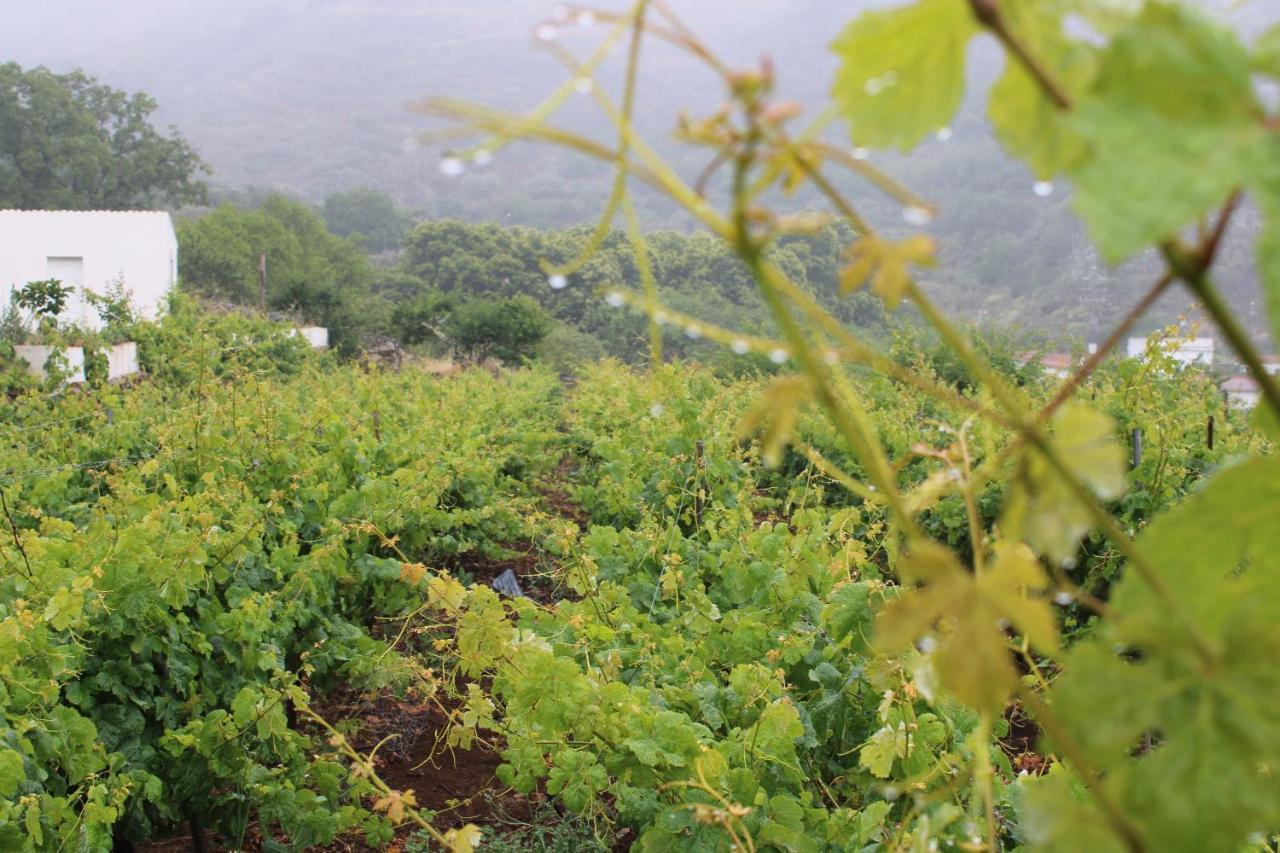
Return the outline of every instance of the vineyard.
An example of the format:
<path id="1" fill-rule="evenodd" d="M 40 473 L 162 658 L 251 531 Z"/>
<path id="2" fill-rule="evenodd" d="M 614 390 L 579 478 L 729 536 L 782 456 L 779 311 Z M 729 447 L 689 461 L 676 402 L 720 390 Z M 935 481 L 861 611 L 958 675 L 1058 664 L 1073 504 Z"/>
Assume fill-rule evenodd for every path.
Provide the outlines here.
<path id="1" fill-rule="evenodd" d="M 840 64 L 829 108 L 795 131 L 802 109 L 776 98 L 773 64 L 732 70 L 662 0 L 636 0 L 625 14 L 563 8 L 534 32 L 570 73 L 528 116 L 441 98 L 417 106 L 451 122 L 442 172 L 458 179 L 520 140 L 551 144 L 607 164 L 616 177 L 599 223 L 568 259 L 539 259 L 547 290 L 644 328 L 649 363 L 583 360 L 565 374 L 512 349 L 505 361 L 436 377 L 412 359 L 392 370 L 318 353 L 253 311 L 208 312 L 179 294 L 163 322 L 133 328 L 145 379 L 73 389 L 4 372 L 0 443 L 0 850 L 297 850 L 980 851 L 1276 851 L 1280 838 L 1280 595 L 1280 386 L 1263 353 L 1280 333 L 1280 100 L 1280 26 L 1246 39 L 1193 6 L 1164 0 L 924 0 L 860 14 L 832 43 Z M 1060 180 L 1105 262 L 1142 256 L 1163 267 L 1146 293 L 1064 379 L 949 318 L 920 277 L 941 255 L 928 229 L 936 208 L 870 161 L 870 151 L 951 138 L 972 39 L 988 38 L 1007 58 L 987 111 L 996 138 L 1029 169 L 1028 192 L 1046 199 Z M 700 222 L 768 317 L 733 329 L 666 300 L 630 192 L 637 182 Z M 678 118 L 678 138 L 707 156 L 706 170 L 689 184 L 632 126 L 644 43 L 657 39 L 687 55 L 722 81 L 727 105 L 708 116 Z M 1182 293 L 1257 390 L 1256 414 L 1228 408 L 1209 371 L 1177 358 L 1191 321 L 1152 336 L 1140 357 L 1118 357 L 1125 339 L 1169 292 Z M 1227 232 L 1249 221 L 1265 318 L 1241 319 L 1213 280 Z M 835 228 L 848 239 L 834 293 L 814 294 L 784 242 Z M 589 96 L 618 134 L 604 143 L 553 123 L 572 95 Z M 894 314 L 874 335 L 831 307 L 854 294 Z M 621 99 L 592 82 L 602 63 L 626 44 Z M 603 35 L 586 60 L 556 42 L 568 24 Z M 859 205 L 866 191 L 889 198 L 902 220 L 875 224 Z M 772 205 L 804 185 L 828 210 L 790 213 Z M 670 358 L 673 333 L 717 351 L 703 363 Z M 591 268 L 603 247 L 630 275 L 623 283 Z M 486 328 L 509 309 L 482 305 Z M 837 120 L 853 145 L 829 141 Z"/>
<path id="2" fill-rule="evenodd" d="M 439 829 L 458 828 L 481 802 L 550 797 L 601 847 L 721 849 L 736 837 L 797 851 L 938 838 L 964 847 L 977 832 L 962 771 L 976 750 L 977 716 L 953 700 L 926 693 L 923 650 L 881 656 L 869 646 L 873 617 L 893 597 L 885 508 L 821 473 L 830 464 L 859 469 L 820 417 L 801 418 L 792 449 L 744 439 L 740 427 L 768 379 L 723 380 L 701 368 L 675 365 L 647 374 L 605 362 L 568 388 L 547 371 L 469 372 L 450 378 L 336 367 L 266 328 L 250 348 L 228 322 L 158 329 L 148 351 L 164 353 L 168 374 L 130 389 L 102 388 L 92 394 L 22 398 L 5 419 L 3 664 L 0 843 L 5 849 L 102 849 L 196 828 L 234 848 L 303 849 L 332 843 L 388 845 L 416 799 L 375 779 L 409 752 L 447 778 L 481 767 L 476 788 L 418 804 Z M 1140 425 L 1148 436 L 1146 454 L 1116 512 L 1134 530 L 1260 440 L 1223 412 L 1216 390 L 1198 374 L 1162 371 L 1153 363 L 1119 362 L 1088 385 L 1099 409 L 1115 417 L 1117 437 Z M 966 413 L 870 373 L 855 377 L 881 440 L 907 463 L 897 473 L 904 488 L 924 488 L 956 472 L 942 452 L 961 434 L 976 466 L 1008 441 L 1007 433 L 968 426 Z M 1020 826 L 1019 798 L 1037 789 L 1017 774 L 1044 766 L 1031 723 L 1013 712 L 993 727 L 991 746 L 1001 819 Z M 1112 544 L 1095 535 L 1084 546 L 1079 586 L 1053 606 L 1067 631 L 1087 631 L 1091 616 L 1073 598 L 1107 596 L 1121 564 Z M 969 520 L 963 498 L 937 494 L 918 516 L 934 538 L 964 548 Z M 388 731 L 355 696 L 374 697 L 438 721 L 426 731 Z M 371 731 L 391 737 L 369 763 L 351 756 Z M 1002 502 L 996 486 L 981 491 L 975 511 L 988 524 Z M 513 567 L 524 596 L 501 596 L 489 584 Z M 1206 448 L 1204 424 L 1218 415 L 1215 449 Z M 1052 383 L 1034 378 L 1027 391 L 1046 400 Z M 1030 663 L 1024 678 L 1053 677 Z"/>

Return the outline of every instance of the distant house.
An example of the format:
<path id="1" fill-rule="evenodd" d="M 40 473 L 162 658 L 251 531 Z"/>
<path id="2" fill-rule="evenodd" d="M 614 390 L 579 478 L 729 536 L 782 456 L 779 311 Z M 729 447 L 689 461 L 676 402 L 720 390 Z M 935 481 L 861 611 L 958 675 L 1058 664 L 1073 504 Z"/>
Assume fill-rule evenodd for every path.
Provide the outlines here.
<path id="1" fill-rule="evenodd" d="M 1185 366 L 1195 364 L 1207 367 L 1214 363 L 1215 342 L 1214 338 L 1195 338 L 1181 341 L 1176 349 L 1170 355 Z M 1148 339 L 1140 337 L 1129 337 L 1127 343 L 1127 355 L 1131 358 L 1143 358 L 1146 352 Z"/>
<path id="2" fill-rule="evenodd" d="M 1038 361 L 1045 374 L 1064 379 L 1071 375 L 1082 359 L 1069 352 L 1057 351 L 1042 353 L 1027 352 L 1019 353 L 1016 357 L 1017 363 L 1024 366 Z M 1091 343 L 1089 352 L 1092 353 L 1096 348 Z"/>
<path id="3" fill-rule="evenodd" d="M 129 292 L 134 309 L 145 318 L 154 319 L 177 279 L 177 241 L 171 218 L 167 212 L 143 211 L 34 211 L 0 210 L 0 297 L 7 306 L 12 290 L 32 281 L 54 279 L 76 289 L 60 319 L 93 328 L 102 326 L 97 313 L 83 296 L 84 290 L 103 295 L 119 282 Z"/>
<path id="4" fill-rule="evenodd" d="M 1237 375 L 1226 380 L 1219 386 L 1231 406 L 1241 408 L 1252 408 L 1259 402 L 1261 394 L 1261 388 L 1258 382 L 1253 377 L 1245 375 Z"/>

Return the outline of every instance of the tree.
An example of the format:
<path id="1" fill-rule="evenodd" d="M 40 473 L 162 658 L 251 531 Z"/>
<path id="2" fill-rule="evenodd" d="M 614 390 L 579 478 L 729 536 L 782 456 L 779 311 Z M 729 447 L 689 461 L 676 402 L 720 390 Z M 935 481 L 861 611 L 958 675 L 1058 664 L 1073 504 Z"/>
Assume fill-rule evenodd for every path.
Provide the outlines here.
<path id="1" fill-rule="evenodd" d="M 207 189 L 197 176 L 210 171 L 192 147 L 171 128 L 166 137 L 148 122 L 157 105 L 148 95 L 115 90 L 78 70 L 61 76 L 41 67 L 25 71 L 15 63 L 0 64 L 0 207 L 71 209 L 132 209 L 203 202 Z"/>
<path id="2" fill-rule="evenodd" d="M 184 287 L 194 293 L 243 305 L 258 304 L 258 258 L 261 251 L 268 254 L 267 303 L 270 308 L 295 312 L 329 329 L 332 345 L 341 352 L 352 352 L 369 332 L 377 329 L 382 319 L 382 301 L 370 292 L 373 273 L 365 254 L 353 243 L 329 232 L 318 215 L 304 204 L 281 196 L 272 196 L 258 210 L 244 210 L 226 205 L 198 219 L 178 223 L 180 274 Z"/>
<path id="3" fill-rule="evenodd" d="M 357 188 L 344 192 L 330 195 L 325 200 L 323 208 L 324 221 L 331 232 L 343 237 L 359 238 L 369 251 L 382 252 L 400 248 L 413 219 L 408 212 L 398 208 L 390 197 L 383 193 L 368 188 Z"/>
<path id="4" fill-rule="evenodd" d="M 453 314 L 449 322 L 449 333 L 459 350 L 478 361 L 494 356 L 506 364 L 516 364 L 534 355 L 537 346 L 551 330 L 551 317 L 529 296 L 518 295 L 510 298 L 501 300 L 477 299 L 466 303 Z"/>

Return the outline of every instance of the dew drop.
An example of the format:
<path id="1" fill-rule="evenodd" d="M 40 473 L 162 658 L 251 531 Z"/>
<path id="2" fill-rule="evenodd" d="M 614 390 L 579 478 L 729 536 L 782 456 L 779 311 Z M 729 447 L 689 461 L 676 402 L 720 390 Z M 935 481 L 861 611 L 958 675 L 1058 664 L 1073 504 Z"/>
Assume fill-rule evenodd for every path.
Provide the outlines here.
<path id="1" fill-rule="evenodd" d="M 597 20 L 595 14 L 589 10 L 583 10 L 577 15 L 576 20 L 577 25 L 583 27 L 590 27 L 595 25 Z"/>
<path id="2" fill-rule="evenodd" d="M 653 313 L 653 321 L 660 326 L 666 326 L 670 319 L 668 314 L 660 309 Z"/>
<path id="3" fill-rule="evenodd" d="M 867 95 L 876 96 L 883 91 L 884 85 L 879 77 L 874 77 L 867 80 L 864 84 L 864 91 Z"/>
<path id="4" fill-rule="evenodd" d="M 903 209 L 903 217 L 906 222 L 914 226 L 923 226 L 929 224 L 933 219 L 934 215 L 932 211 L 925 207 L 917 205 L 910 205 Z"/>
<path id="5" fill-rule="evenodd" d="M 746 354 L 750 349 L 749 345 L 745 340 L 737 339 L 732 342 L 730 348 L 735 354 L 742 355 Z"/>
<path id="6" fill-rule="evenodd" d="M 852 157 L 856 160 L 866 160 L 869 155 L 869 151 L 867 148 L 859 146 L 854 148 L 852 152 Z"/>
<path id="7" fill-rule="evenodd" d="M 1075 557 L 1066 557 L 1061 562 L 1061 567 L 1066 570 L 1072 570 L 1077 564 Z M 1132 535 L 1132 530 L 1129 534 Z"/>
<path id="8" fill-rule="evenodd" d="M 696 340 L 702 337 L 703 333 L 702 327 L 697 324 L 691 324 L 686 327 L 684 331 L 687 337 L 691 339 Z"/>
<path id="9" fill-rule="evenodd" d="M 664 406 L 660 403 L 654 403 L 650 408 L 649 412 L 652 417 L 657 418 L 663 414 L 665 410 Z"/>
<path id="10" fill-rule="evenodd" d="M 1053 182 L 1047 181 L 1038 181 L 1033 184 L 1033 191 L 1036 196 L 1041 198 L 1045 198 L 1049 196 L 1053 193 L 1055 188 Z"/>
<path id="11" fill-rule="evenodd" d="M 769 352 L 769 359 L 775 364 L 781 365 L 787 361 L 789 357 L 789 354 L 787 350 L 783 348 L 775 348 Z"/>
<path id="12" fill-rule="evenodd" d="M 920 652 L 924 654 L 929 654 L 936 650 L 937 646 L 937 640 L 931 636 L 925 636 L 919 640 L 917 646 Z"/>
<path id="13" fill-rule="evenodd" d="M 937 140 L 943 142 L 949 141 L 953 137 L 954 133 L 953 129 L 949 126 L 945 126 L 938 130 L 935 135 Z"/>
<path id="14" fill-rule="evenodd" d="M 535 35 L 537 39 L 548 42 L 553 41 L 557 38 L 558 32 L 556 27 L 551 23 L 539 25 L 535 31 Z"/>
<path id="15" fill-rule="evenodd" d="M 899 796 L 899 792 L 897 788 L 892 786 L 886 786 L 882 791 L 882 795 L 885 800 L 892 801 L 896 800 Z"/>
<path id="16" fill-rule="evenodd" d="M 620 291 L 611 291 L 606 295 L 605 300 L 608 305 L 615 308 L 621 308 L 625 303 L 625 297 Z"/>
<path id="17" fill-rule="evenodd" d="M 440 170 L 445 176 L 454 177 L 460 176 L 465 170 L 465 163 L 461 158 L 454 156 L 449 156 L 442 159 L 440 163 Z"/>
<path id="18" fill-rule="evenodd" d="M 1055 603 L 1061 606 L 1068 606 L 1073 602 L 1074 597 L 1070 592 L 1062 591 L 1055 594 L 1054 599 Z"/>
<path id="19" fill-rule="evenodd" d="M 594 84 L 592 80 L 585 77 L 575 79 L 574 86 L 575 91 L 583 95 L 590 95 L 594 90 Z"/>
<path id="20" fill-rule="evenodd" d="M 568 281 L 567 277 L 561 274 L 553 274 L 548 277 L 548 283 L 552 290 L 562 290 L 568 285 Z"/>
<path id="21" fill-rule="evenodd" d="M 489 165 L 493 159 L 493 154 L 486 149 L 479 149 L 474 152 L 472 159 L 475 165 L 483 167 Z"/>

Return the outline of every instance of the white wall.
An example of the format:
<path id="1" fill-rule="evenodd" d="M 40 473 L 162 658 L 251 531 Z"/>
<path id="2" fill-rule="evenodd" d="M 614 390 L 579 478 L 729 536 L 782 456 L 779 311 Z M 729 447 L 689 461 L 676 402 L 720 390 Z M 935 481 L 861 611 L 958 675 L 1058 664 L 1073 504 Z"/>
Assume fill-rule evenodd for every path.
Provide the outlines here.
<path id="1" fill-rule="evenodd" d="M 12 290 L 32 281 L 64 276 L 77 265 L 71 259 L 82 258 L 83 287 L 96 293 L 104 293 L 115 279 L 122 278 L 137 312 L 148 319 L 155 319 L 177 277 L 177 242 L 170 216 L 165 212 L 143 211 L 114 212 L 92 211 L 24 211 L 0 210 L 0 298 L 6 306 Z M 94 328 L 102 326 L 95 310 L 78 294 L 71 299 L 61 319 Z"/>
<path id="2" fill-rule="evenodd" d="M 1171 353 L 1172 357 L 1183 365 L 1198 364 L 1210 366 L 1214 363 L 1215 339 L 1211 338 L 1195 338 L 1179 342 L 1178 348 Z M 1130 337 L 1127 342 L 1127 356 L 1133 358 L 1140 358 L 1145 356 L 1148 338 Z"/>

